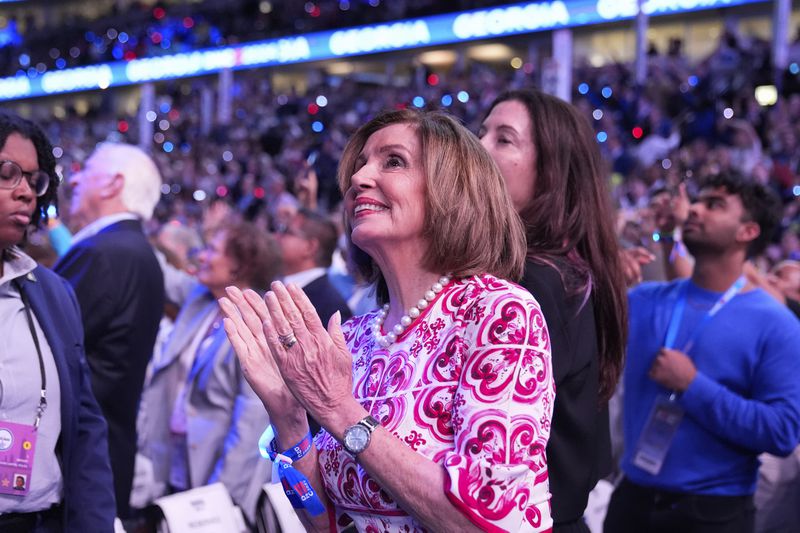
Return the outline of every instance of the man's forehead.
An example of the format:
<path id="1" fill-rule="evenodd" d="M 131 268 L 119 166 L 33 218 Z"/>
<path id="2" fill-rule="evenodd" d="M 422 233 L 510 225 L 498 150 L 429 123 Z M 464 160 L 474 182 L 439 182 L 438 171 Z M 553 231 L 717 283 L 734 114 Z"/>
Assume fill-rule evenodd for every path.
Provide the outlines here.
<path id="1" fill-rule="evenodd" d="M 780 277 L 789 277 L 793 275 L 800 275 L 800 263 L 790 263 L 784 262 L 779 264 L 774 268 L 773 272 Z"/>
<path id="2" fill-rule="evenodd" d="M 698 199 L 721 198 L 727 201 L 735 200 L 740 201 L 739 195 L 730 193 L 725 187 L 721 186 L 715 187 L 705 187 L 700 190 L 698 195 Z"/>

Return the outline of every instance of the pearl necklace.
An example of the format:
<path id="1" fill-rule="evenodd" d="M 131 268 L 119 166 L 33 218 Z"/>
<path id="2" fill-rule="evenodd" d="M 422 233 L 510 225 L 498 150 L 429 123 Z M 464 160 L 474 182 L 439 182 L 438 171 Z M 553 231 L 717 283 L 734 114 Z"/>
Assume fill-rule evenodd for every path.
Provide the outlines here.
<path id="1" fill-rule="evenodd" d="M 450 281 L 451 274 L 443 276 L 426 291 L 423 298 L 418 301 L 416 305 L 409 308 L 406 314 L 402 316 L 399 323 L 395 324 L 391 330 L 385 336 L 381 334 L 381 327 L 387 317 L 389 308 L 389 303 L 385 304 L 378 314 L 371 328 L 373 336 L 381 347 L 387 348 L 399 338 L 416 317 L 418 317 L 421 313 L 436 296 Z"/>

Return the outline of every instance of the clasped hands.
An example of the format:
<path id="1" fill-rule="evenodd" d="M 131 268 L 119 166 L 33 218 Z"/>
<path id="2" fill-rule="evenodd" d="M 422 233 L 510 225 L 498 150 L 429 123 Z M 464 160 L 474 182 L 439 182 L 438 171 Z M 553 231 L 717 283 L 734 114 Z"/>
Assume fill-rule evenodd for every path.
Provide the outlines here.
<path id="1" fill-rule="evenodd" d="M 227 297 L 220 298 L 219 303 L 224 315 L 224 327 L 241 365 L 245 378 L 269 411 L 271 418 L 288 417 L 294 421 L 304 420 L 306 411 L 324 426 L 326 415 L 348 400 L 352 400 L 352 360 L 341 329 L 341 318 L 338 312 L 330 319 L 326 331 L 314 307 L 300 288 L 293 284 L 285 286 L 280 282 L 273 282 L 270 290 L 263 299 L 253 290 L 242 291 L 235 287 L 226 288 Z M 298 341 L 289 347 L 280 340 L 292 334 Z"/>

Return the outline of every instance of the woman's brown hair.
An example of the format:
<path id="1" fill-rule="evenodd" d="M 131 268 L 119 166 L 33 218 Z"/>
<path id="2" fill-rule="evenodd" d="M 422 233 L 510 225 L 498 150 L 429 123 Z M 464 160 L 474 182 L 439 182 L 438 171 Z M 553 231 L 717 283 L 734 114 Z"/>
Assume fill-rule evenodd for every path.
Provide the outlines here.
<path id="1" fill-rule="evenodd" d="M 281 250 L 277 240 L 270 234 L 260 229 L 250 222 L 238 221 L 221 226 L 217 231 L 225 234 L 225 254 L 232 259 L 236 266 L 235 274 L 238 279 L 245 283 L 247 287 L 257 291 L 265 291 L 269 289 L 270 283 L 280 275 L 282 267 Z"/>
<path id="2" fill-rule="evenodd" d="M 571 295 L 582 295 L 586 302 L 592 295 L 600 361 L 600 399 L 605 402 L 613 394 L 622 369 L 627 340 L 627 297 L 607 186 L 603 164 L 590 123 L 572 105 L 535 89 L 508 91 L 498 97 L 487 110 L 486 117 L 500 102 L 517 101 L 526 106 L 531 122 L 531 131 L 536 157 L 536 169 L 534 193 L 528 202 L 520 211 L 527 239 L 527 253 L 529 260 L 550 265 L 559 271 L 567 293 Z"/>
<path id="3" fill-rule="evenodd" d="M 488 273 L 504 279 L 518 280 L 523 273 L 525 257 L 525 238 L 522 224 L 506 192 L 504 181 L 494 162 L 475 136 L 453 118 L 441 112 L 423 112 L 408 110 L 396 110 L 382 113 L 358 129 L 345 147 L 338 169 L 338 180 L 343 196 L 349 191 L 358 158 L 370 136 L 385 127 L 396 124 L 411 124 L 420 139 L 420 158 L 426 182 L 425 218 L 423 235 L 428 244 L 424 267 L 433 272 L 452 273 L 456 278 Z M 350 213 L 345 212 L 346 231 L 353 261 L 367 281 L 376 283 L 378 303 L 388 302 L 388 291 L 381 272 L 371 258 L 349 240 L 351 230 Z"/>

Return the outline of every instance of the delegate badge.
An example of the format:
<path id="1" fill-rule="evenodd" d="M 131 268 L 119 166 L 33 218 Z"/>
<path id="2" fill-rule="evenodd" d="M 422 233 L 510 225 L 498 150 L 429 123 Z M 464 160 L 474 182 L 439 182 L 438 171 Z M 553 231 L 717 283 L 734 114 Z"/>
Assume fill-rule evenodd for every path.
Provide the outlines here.
<path id="1" fill-rule="evenodd" d="M 4 421 L 0 421 L 0 494 L 19 496 L 27 495 L 30 485 L 36 439 L 36 432 L 34 426 Z"/>
<path id="2" fill-rule="evenodd" d="M 653 475 L 658 475 L 668 452 L 672 441 L 683 417 L 684 411 L 677 403 L 665 397 L 658 397 L 655 402 L 636 446 L 632 464 Z"/>

